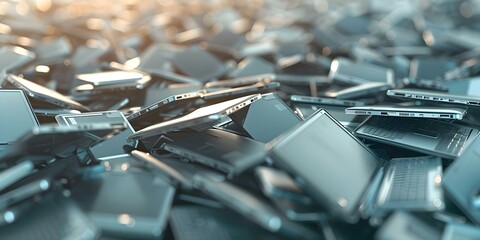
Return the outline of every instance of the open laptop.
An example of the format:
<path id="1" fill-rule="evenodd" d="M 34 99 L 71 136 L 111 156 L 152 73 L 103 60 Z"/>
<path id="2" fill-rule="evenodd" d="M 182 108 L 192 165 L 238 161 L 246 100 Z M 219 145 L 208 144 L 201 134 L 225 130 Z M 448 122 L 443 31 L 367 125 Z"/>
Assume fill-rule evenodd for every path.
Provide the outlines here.
<path id="1" fill-rule="evenodd" d="M 130 141 L 140 140 L 160 135 L 165 133 L 182 129 L 194 127 L 198 128 L 207 126 L 211 127 L 220 121 L 225 117 L 254 102 L 262 98 L 261 94 L 255 94 L 215 104 L 202 107 L 192 112 L 180 117 L 156 124 L 138 131 L 127 138 Z"/>
<path id="2" fill-rule="evenodd" d="M 293 127 L 303 120 L 297 115 L 274 93 L 270 93 L 268 94 L 263 94 L 261 99 L 229 115 L 233 122 L 242 127 L 249 136 L 258 141 L 265 143 L 270 141 L 277 136 Z"/>
<path id="3" fill-rule="evenodd" d="M 189 159 L 230 174 L 237 175 L 251 168 L 264 162 L 266 152 L 264 148 L 264 144 L 251 139 L 228 132 L 214 129 L 208 129 L 204 131 L 175 141 L 162 144 L 163 149 Z"/>
<path id="4" fill-rule="evenodd" d="M 375 116 L 371 116 L 355 130 L 355 135 L 359 137 L 368 139 L 432 155 L 452 159 L 456 158 L 462 151 L 466 147 L 478 136 L 479 130 L 473 128 L 434 119 L 402 118 Z"/>
<path id="5" fill-rule="evenodd" d="M 0 162 L 4 163 L 8 163 L 22 160 L 23 157 L 28 157 L 29 160 L 33 161 L 40 160 L 38 161 L 49 160 L 53 157 L 59 157 L 64 158 L 74 156 L 82 151 L 84 151 L 104 140 L 115 135 L 125 129 L 125 125 L 121 124 L 100 124 L 95 124 L 72 126 L 44 125 L 34 128 L 24 134 L 0 155 Z"/>
<path id="6" fill-rule="evenodd" d="M 440 210 L 444 208 L 443 194 L 440 182 L 442 175 L 442 164 L 440 158 L 432 157 L 397 158 L 386 161 L 379 158 L 367 147 L 324 110 L 320 110 L 315 114 L 287 133 L 267 144 L 271 160 L 286 171 L 293 175 L 296 180 L 310 196 L 325 207 L 333 216 L 349 222 L 356 222 L 360 214 L 365 217 L 370 216 L 381 215 L 388 211 L 400 209 L 431 211 Z"/>
<path id="7" fill-rule="evenodd" d="M 39 123 L 35 115 L 28 99 L 24 92 L 21 90 L 14 90 L 0 89 L 0 110 L 1 114 L 0 119 L 0 153 L 20 137 L 33 128 L 39 126 Z"/>
<path id="8" fill-rule="evenodd" d="M 127 120 L 121 112 L 117 111 L 105 111 L 103 112 L 96 112 L 80 114 L 61 114 L 56 116 L 55 118 L 59 125 L 68 126 L 74 126 L 88 124 L 104 123 L 113 124 L 124 124 L 126 127 L 126 129 L 120 133 L 102 142 L 91 148 L 91 150 L 95 157 L 101 160 L 103 160 L 125 154 L 123 150 L 123 145 L 132 145 L 136 148 L 137 142 L 127 143 L 126 138 L 135 132 Z"/>
<path id="9" fill-rule="evenodd" d="M 346 114 L 361 115 L 387 116 L 400 117 L 428 118 L 447 119 L 457 119 L 459 120 L 463 118 L 467 111 L 467 108 L 442 107 L 434 106 L 425 106 L 413 105 L 409 106 L 399 105 L 375 105 L 371 106 L 350 107 L 345 110 Z"/>
<path id="10" fill-rule="evenodd" d="M 388 90 L 386 95 L 393 97 L 406 98 L 410 99 L 432 101 L 437 102 L 457 104 L 460 104 L 472 106 L 480 106 L 480 96 L 476 96 L 460 95 L 441 92 L 423 90 L 403 89 L 396 89 L 392 90 Z"/>
<path id="11" fill-rule="evenodd" d="M 51 89 L 45 87 L 33 82 L 11 74 L 6 75 L 6 81 L 18 88 L 24 91 L 29 96 L 36 100 L 38 100 L 41 102 L 46 102 L 50 104 L 64 108 L 73 109 L 83 111 L 89 111 L 89 108 Z"/>
<path id="12" fill-rule="evenodd" d="M 478 169 L 480 169 L 480 161 L 478 161 L 480 157 L 480 138 L 476 138 L 464 151 L 449 167 L 445 172 L 445 175 L 443 181 L 443 186 L 447 195 L 463 212 L 471 221 L 480 226 L 480 176 L 478 173 Z"/>

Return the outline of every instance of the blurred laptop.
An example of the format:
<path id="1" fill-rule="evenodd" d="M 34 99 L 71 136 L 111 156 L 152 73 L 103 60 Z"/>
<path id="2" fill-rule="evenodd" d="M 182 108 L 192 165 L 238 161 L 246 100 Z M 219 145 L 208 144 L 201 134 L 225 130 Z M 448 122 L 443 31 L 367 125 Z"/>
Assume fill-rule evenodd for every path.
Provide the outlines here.
<path id="1" fill-rule="evenodd" d="M 469 127 L 433 119 L 403 118 L 392 117 L 372 116 L 361 124 L 355 131 L 355 135 L 364 138 L 424 153 L 446 158 L 453 159 L 457 157 L 463 150 L 467 146 L 478 136 L 480 130 Z"/>
<path id="2" fill-rule="evenodd" d="M 39 126 L 39 123 L 35 115 L 28 99 L 24 92 L 21 90 L 14 90 L 0 89 L 0 110 L 1 115 L 0 118 L 0 152 L 4 151 L 11 144 L 24 134 L 34 128 Z"/>
<path id="3" fill-rule="evenodd" d="M 89 108 L 53 90 L 33 82 L 11 74 L 7 74 L 6 81 L 18 88 L 24 91 L 33 99 L 37 100 L 38 103 L 48 103 L 49 105 L 58 106 L 64 108 L 73 109 L 83 111 L 89 111 Z"/>
<path id="4" fill-rule="evenodd" d="M 449 167 L 445 172 L 445 175 L 443 181 L 443 186 L 447 194 L 450 198 L 463 212 L 473 222 L 478 225 L 480 224 L 480 176 L 477 170 L 480 169 L 480 161 L 477 160 L 480 158 L 480 138 L 476 138 L 464 151 Z"/>

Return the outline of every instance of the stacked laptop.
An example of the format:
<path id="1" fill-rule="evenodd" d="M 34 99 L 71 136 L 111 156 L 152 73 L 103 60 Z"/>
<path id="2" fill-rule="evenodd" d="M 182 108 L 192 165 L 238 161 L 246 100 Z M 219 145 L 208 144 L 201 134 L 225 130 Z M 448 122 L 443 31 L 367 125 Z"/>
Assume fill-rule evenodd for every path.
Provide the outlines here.
<path id="1" fill-rule="evenodd" d="M 480 80 L 479 7 L 475 1 L 318 1 L 106 1 L 8 1 L 0 4 L 0 239 L 212 239 L 480 239 Z"/>

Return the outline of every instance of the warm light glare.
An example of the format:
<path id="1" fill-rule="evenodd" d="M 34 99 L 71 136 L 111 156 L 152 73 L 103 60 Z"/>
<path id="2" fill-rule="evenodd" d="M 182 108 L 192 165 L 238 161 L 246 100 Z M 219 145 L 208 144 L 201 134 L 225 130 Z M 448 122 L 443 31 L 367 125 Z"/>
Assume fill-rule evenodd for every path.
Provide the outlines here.
<path id="1" fill-rule="evenodd" d="M 40 73 L 46 73 L 50 72 L 50 68 L 48 66 L 44 65 L 39 65 L 37 66 L 36 66 L 35 70 Z"/>
<path id="2" fill-rule="evenodd" d="M 51 9 L 52 5 L 52 4 L 51 0 L 36 0 L 35 2 L 37 9 L 43 12 L 46 12 Z"/>
<path id="3" fill-rule="evenodd" d="M 17 14 L 22 15 L 27 15 L 29 13 L 30 9 L 29 5 L 27 3 L 23 2 L 19 2 L 16 7 L 15 9 L 17 13 Z"/>
<path id="4" fill-rule="evenodd" d="M 0 34 L 7 34 L 11 33 L 11 28 L 7 25 L 0 23 Z"/>
<path id="5" fill-rule="evenodd" d="M 127 66 L 127 67 L 132 69 L 136 68 L 140 65 L 141 61 L 140 57 L 136 57 L 131 59 L 130 59 L 125 62 L 125 66 Z"/>

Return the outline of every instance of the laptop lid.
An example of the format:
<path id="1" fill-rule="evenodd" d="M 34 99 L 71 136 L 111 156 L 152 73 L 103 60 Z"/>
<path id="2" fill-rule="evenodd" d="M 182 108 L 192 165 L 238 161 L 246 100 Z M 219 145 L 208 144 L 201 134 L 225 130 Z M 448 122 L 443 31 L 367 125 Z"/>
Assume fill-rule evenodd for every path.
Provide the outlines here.
<path id="1" fill-rule="evenodd" d="M 20 89 L 24 90 L 29 96 L 35 99 L 40 101 L 47 102 L 54 105 L 65 108 L 69 108 L 84 111 L 89 111 L 89 108 L 51 89 L 45 87 L 33 82 L 11 74 L 8 74 L 6 80 L 12 84 Z"/>
<path id="2" fill-rule="evenodd" d="M 0 120 L 0 150 L 3 145 L 7 145 L 16 140 L 28 131 L 35 127 L 39 126 L 39 123 L 25 94 L 22 90 L 14 90 L 0 89 L 0 111 L 1 115 Z"/>
<path id="3" fill-rule="evenodd" d="M 0 155 L 0 162 L 7 162 L 20 160 L 24 157 L 28 156 L 30 160 L 47 160 L 53 157 L 69 157 L 75 155 L 79 149 L 87 149 L 112 136 L 125 129 L 125 125 L 101 124 L 91 124 L 89 125 L 73 126 L 43 125 L 32 129 L 23 135 L 9 148 Z"/>
<path id="4" fill-rule="evenodd" d="M 221 130 L 212 129 L 208 129 L 204 131 L 169 143 L 162 144 L 162 148 L 191 160 L 196 161 L 227 173 L 239 174 L 251 168 L 264 162 L 266 152 L 263 144 L 254 140 Z"/>
<path id="5" fill-rule="evenodd" d="M 480 138 L 477 137 L 449 167 L 445 172 L 443 179 L 443 186 L 446 192 L 450 197 L 450 198 L 471 220 L 477 224 L 480 224 L 480 208 L 476 202 L 480 197 L 480 176 L 478 173 L 478 169 L 480 169 L 480 161 L 478 161 L 480 157 Z"/>
<path id="6" fill-rule="evenodd" d="M 350 107 L 345 110 L 345 114 L 362 115 L 373 115 L 384 116 L 405 117 L 428 118 L 456 119 L 462 119 L 466 113 L 467 109 L 465 108 L 445 107 L 429 106 L 423 106 L 413 105 L 409 106 L 397 105 L 374 105 L 372 106 Z"/>
<path id="7" fill-rule="evenodd" d="M 439 102 L 443 102 L 455 104 L 461 104 L 475 106 L 480 106 L 480 97 L 473 96 L 459 95 L 440 92 L 422 90 L 402 89 L 396 89 L 394 90 L 388 90 L 386 95 L 393 97 L 408 98 L 412 99 L 432 101 Z"/>
<path id="8" fill-rule="evenodd" d="M 202 107 L 192 112 L 181 117 L 156 124 L 140 130 L 128 137 L 128 141 L 140 140 L 155 136 L 169 132 L 201 125 L 214 125 L 224 117 L 235 112 L 244 107 L 262 98 L 261 94 L 255 94 L 215 104 Z"/>
<path id="9" fill-rule="evenodd" d="M 272 140 L 279 135 L 293 127 L 301 121 L 301 118 L 294 113 L 277 95 L 272 93 L 262 95 L 262 98 L 246 107 L 239 110 L 234 113 L 229 115 L 233 122 L 240 126 L 254 139 L 261 142 L 266 143 Z"/>
<path id="10" fill-rule="evenodd" d="M 323 204 L 328 211 L 335 216 L 351 222 L 357 221 L 360 204 L 363 200 L 368 187 L 383 163 L 374 153 L 370 150 L 324 110 L 319 110 L 318 112 L 285 134 L 275 139 L 266 145 L 274 162 L 294 176 L 298 183 L 304 186 L 304 190 L 319 202 Z"/>
<path id="11" fill-rule="evenodd" d="M 67 126 L 76 126 L 80 125 L 101 123 L 116 124 L 123 124 L 127 127 L 124 131 L 91 148 L 92 153 L 99 159 L 103 160 L 108 158 L 115 157 L 119 155 L 124 155 L 123 146 L 126 145 L 130 145 L 135 147 L 138 144 L 135 142 L 127 143 L 126 138 L 135 132 L 134 130 L 123 114 L 123 113 L 116 111 L 104 111 L 106 112 L 101 112 L 78 114 L 65 114 L 57 115 L 55 118 L 60 125 Z"/>

